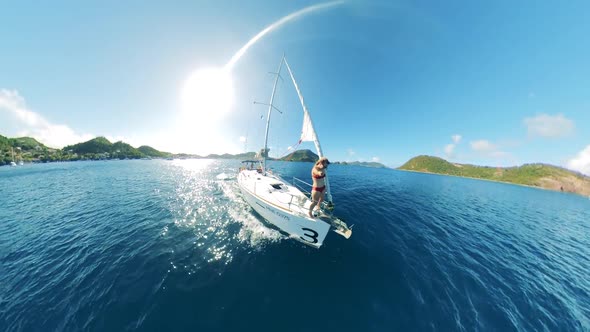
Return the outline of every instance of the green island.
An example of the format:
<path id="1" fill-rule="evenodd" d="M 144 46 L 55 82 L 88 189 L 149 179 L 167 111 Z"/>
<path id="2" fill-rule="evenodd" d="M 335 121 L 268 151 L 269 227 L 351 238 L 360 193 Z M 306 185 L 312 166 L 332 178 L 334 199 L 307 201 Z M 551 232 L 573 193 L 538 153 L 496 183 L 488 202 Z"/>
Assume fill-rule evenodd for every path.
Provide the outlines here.
<path id="1" fill-rule="evenodd" d="M 175 154 L 161 151 L 145 145 L 135 148 L 128 144 L 121 141 L 112 143 L 104 137 L 97 137 L 85 142 L 67 146 L 61 149 L 56 149 L 48 147 L 31 137 L 10 138 L 0 135 L 0 166 L 9 165 L 12 161 L 17 162 L 22 161 L 26 163 L 40 163 L 64 161 L 95 160 L 130 159 L 148 159 L 159 158 L 172 159 L 176 158 L 181 159 L 238 159 L 243 160 L 256 158 L 257 152 L 249 152 L 237 154 L 211 154 L 204 156 L 182 153 Z M 295 151 L 281 158 L 268 158 L 272 160 L 277 160 L 293 162 L 314 162 L 320 158 L 309 149 Z M 386 167 L 380 163 L 351 162 L 336 162 L 336 164 L 365 166 L 370 167 Z"/>
<path id="2" fill-rule="evenodd" d="M 10 138 L 0 135 L 0 165 L 8 165 L 12 161 L 17 162 L 21 161 L 27 163 L 89 160 L 126 159 L 157 158 L 165 158 L 173 155 L 166 152 L 161 152 L 149 146 L 141 146 L 137 149 L 128 144 L 121 141 L 112 143 L 103 137 L 98 137 L 85 142 L 72 145 L 59 149 L 48 147 L 35 139 L 30 137 Z"/>
<path id="3" fill-rule="evenodd" d="M 527 164 L 516 167 L 500 167 L 478 166 L 466 164 L 451 163 L 441 158 L 437 157 L 422 155 L 413 158 L 397 169 L 409 171 L 456 176 L 516 184 L 541 188 L 552 190 L 568 192 L 584 195 L 590 195 L 590 178 L 579 173 L 555 166 L 551 165 L 538 163 L 534 164 Z"/>
<path id="4" fill-rule="evenodd" d="M 318 155 L 307 149 L 302 150 L 298 150 L 291 153 L 283 157 L 278 159 L 283 161 L 306 162 L 314 162 L 319 159 Z M 361 161 L 347 162 L 335 161 L 330 164 L 336 164 L 348 166 L 358 166 L 378 168 L 387 168 L 386 166 L 380 163 L 376 162 L 359 162 Z"/>

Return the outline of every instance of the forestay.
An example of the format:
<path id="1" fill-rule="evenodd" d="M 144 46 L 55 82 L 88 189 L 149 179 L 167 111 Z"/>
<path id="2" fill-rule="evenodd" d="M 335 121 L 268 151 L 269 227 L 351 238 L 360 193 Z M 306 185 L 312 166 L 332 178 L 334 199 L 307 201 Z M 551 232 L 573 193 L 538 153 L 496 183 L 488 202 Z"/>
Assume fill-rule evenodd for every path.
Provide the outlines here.
<path id="1" fill-rule="evenodd" d="M 314 128 L 312 120 L 307 107 L 304 100 L 303 96 L 295 79 L 292 71 L 285 57 L 283 60 L 286 66 L 295 88 L 297 93 L 304 112 L 303 123 L 302 130 L 299 142 L 309 141 L 314 142 L 315 147 L 317 153 L 320 158 L 324 157 L 318 136 Z M 333 201 L 330 188 L 328 176 L 326 175 L 325 179 L 326 193 L 326 201 L 333 204 Z"/>

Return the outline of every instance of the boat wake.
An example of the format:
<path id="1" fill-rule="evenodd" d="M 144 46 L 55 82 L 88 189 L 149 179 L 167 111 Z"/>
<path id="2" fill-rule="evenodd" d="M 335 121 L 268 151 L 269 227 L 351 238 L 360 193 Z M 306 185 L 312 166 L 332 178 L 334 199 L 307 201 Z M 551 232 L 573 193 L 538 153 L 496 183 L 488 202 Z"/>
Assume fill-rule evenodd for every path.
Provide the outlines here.
<path id="1" fill-rule="evenodd" d="M 250 206 L 242 198 L 237 183 L 227 180 L 233 178 L 227 172 L 209 174 L 201 171 L 182 172 L 174 182 L 175 192 L 170 203 L 170 210 L 173 216 L 173 225 L 166 226 L 161 232 L 162 236 L 173 237 L 182 243 L 193 258 L 185 257 L 170 264 L 173 269 L 179 266 L 192 266 L 188 273 L 196 272 L 199 267 L 214 263 L 229 264 L 236 253 L 246 250 L 261 251 L 270 243 L 275 243 L 285 238 L 279 231 L 269 228 L 252 214 Z M 198 262 L 193 260 L 199 256 Z"/>
<path id="2" fill-rule="evenodd" d="M 221 173 L 216 176 L 216 179 L 221 180 L 229 180 L 233 178 L 225 173 Z"/>
<path id="3" fill-rule="evenodd" d="M 278 242 L 285 238 L 279 231 L 269 228 L 261 221 L 252 214 L 251 207 L 242 199 L 240 191 L 236 183 L 220 182 L 219 184 L 222 188 L 224 193 L 232 202 L 228 208 L 228 212 L 232 219 L 241 224 L 241 227 L 236 239 L 241 243 L 248 244 L 252 249 L 261 250 L 268 243 Z"/>

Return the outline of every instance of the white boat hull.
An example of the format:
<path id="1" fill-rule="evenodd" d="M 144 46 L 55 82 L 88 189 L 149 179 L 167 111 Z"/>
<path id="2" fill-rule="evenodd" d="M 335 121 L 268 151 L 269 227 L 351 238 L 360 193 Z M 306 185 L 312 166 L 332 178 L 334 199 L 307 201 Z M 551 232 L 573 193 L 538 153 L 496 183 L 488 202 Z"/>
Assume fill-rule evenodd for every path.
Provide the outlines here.
<path id="1" fill-rule="evenodd" d="M 238 176 L 238 183 L 241 191 L 244 198 L 251 207 L 266 220 L 288 234 L 295 239 L 311 246 L 318 248 L 322 245 L 325 238 L 330 229 L 330 224 L 319 218 L 309 218 L 308 211 L 311 202 L 306 196 L 293 186 L 289 185 L 279 178 L 274 176 L 264 176 L 258 173 L 254 170 L 242 170 Z"/>

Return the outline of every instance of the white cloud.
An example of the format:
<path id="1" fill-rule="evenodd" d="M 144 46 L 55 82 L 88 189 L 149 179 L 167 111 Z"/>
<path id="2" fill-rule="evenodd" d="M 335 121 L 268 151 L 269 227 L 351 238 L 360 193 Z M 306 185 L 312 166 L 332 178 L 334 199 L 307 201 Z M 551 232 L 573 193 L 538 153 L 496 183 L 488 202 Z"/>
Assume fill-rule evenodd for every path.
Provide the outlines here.
<path id="1" fill-rule="evenodd" d="M 575 126 L 573 121 L 563 116 L 563 114 L 551 115 L 545 114 L 541 114 L 534 117 L 524 119 L 524 122 L 527 127 L 529 135 L 551 138 L 556 138 L 566 136 L 572 134 L 574 131 Z"/>
<path id="2" fill-rule="evenodd" d="M 374 162 L 380 162 L 380 158 L 378 157 L 373 157 L 372 160 Z"/>
<path id="3" fill-rule="evenodd" d="M 470 142 L 470 145 L 473 150 L 477 152 L 491 152 L 497 149 L 497 147 L 493 144 L 487 140 L 476 140 L 478 141 L 474 141 Z"/>
<path id="4" fill-rule="evenodd" d="M 444 151 L 447 156 L 450 157 L 452 156 L 454 151 L 455 145 L 456 144 L 449 144 L 445 146 Z"/>
<path id="5" fill-rule="evenodd" d="M 455 149 L 457 145 L 458 145 L 462 138 L 462 136 L 458 134 L 456 134 L 451 136 L 453 143 L 449 144 L 448 144 L 443 148 L 446 158 L 453 158 L 455 157 L 454 152 Z"/>
<path id="6" fill-rule="evenodd" d="M 511 157 L 510 153 L 500 150 L 500 145 L 494 144 L 487 140 L 477 140 L 470 142 L 471 149 L 477 153 L 481 156 L 497 159 L 505 159 Z"/>
<path id="7" fill-rule="evenodd" d="M 10 136 L 30 136 L 51 147 L 62 147 L 66 145 L 82 142 L 90 139 L 95 136 L 88 134 L 80 135 L 66 125 L 60 124 L 53 124 L 37 113 L 29 109 L 26 105 L 25 99 L 15 90 L 0 89 L 0 132 Z"/>
<path id="8" fill-rule="evenodd" d="M 356 153 L 354 150 L 350 149 L 348 149 L 347 152 L 349 157 L 351 157 L 355 155 Z"/>
<path id="9" fill-rule="evenodd" d="M 239 141 L 243 143 L 246 142 L 246 137 L 244 136 L 240 136 L 239 139 Z"/>
<path id="10" fill-rule="evenodd" d="M 590 176 L 590 145 L 588 145 L 574 157 L 567 162 L 566 166 L 570 169 L 577 171 L 586 175 Z"/>

